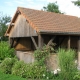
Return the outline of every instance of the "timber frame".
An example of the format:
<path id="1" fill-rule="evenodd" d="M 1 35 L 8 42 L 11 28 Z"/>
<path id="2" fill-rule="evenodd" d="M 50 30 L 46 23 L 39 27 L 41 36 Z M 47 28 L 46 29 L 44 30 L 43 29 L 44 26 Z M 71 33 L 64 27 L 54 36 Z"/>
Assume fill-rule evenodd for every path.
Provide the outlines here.
<path id="1" fill-rule="evenodd" d="M 38 49 L 38 46 L 34 38 L 34 37 L 31 36 L 31 38 L 36 49 Z"/>
<path id="2" fill-rule="evenodd" d="M 67 15 L 54 13 L 41 11 L 25 8 L 18 7 L 14 16 L 12 20 L 11 21 L 10 25 L 9 25 L 7 30 L 5 34 L 5 36 L 8 36 L 9 37 L 9 41 L 11 46 L 11 48 L 15 48 L 16 51 L 20 51 L 18 50 L 25 51 L 33 51 L 37 49 L 40 49 L 41 50 L 44 45 L 44 43 L 47 47 L 53 43 L 57 44 L 55 45 L 55 49 L 62 48 L 68 49 L 72 48 L 70 49 L 75 49 L 78 54 L 78 63 L 80 68 L 80 19 L 76 17 L 70 16 Z"/>
<path id="3" fill-rule="evenodd" d="M 52 44 L 52 43 L 54 40 L 56 36 L 55 36 L 51 38 L 51 41 L 50 39 L 47 45 L 47 47 Z"/>

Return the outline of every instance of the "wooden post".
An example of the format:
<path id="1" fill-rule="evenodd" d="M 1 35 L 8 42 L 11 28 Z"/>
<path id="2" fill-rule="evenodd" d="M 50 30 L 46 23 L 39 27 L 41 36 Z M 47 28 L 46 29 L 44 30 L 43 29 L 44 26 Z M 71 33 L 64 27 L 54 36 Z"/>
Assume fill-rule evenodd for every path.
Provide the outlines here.
<path id="1" fill-rule="evenodd" d="M 42 34 L 38 34 L 38 47 L 40 50 L 43 46 L 43 39 L 41 35 Z"/>
<path id="2" fill-rule="evenodd" d="M 13 46 L 14 47 L 16 47 L 20 39 L 21 38 L 16 38 L 14 43 Z"/>
<path id="3" fill-rule="evenodd" d="M 9 45 L 11 42 L 11 38 L 9 36 L 8 41 L 9 39 Z"/>
<path id="4" fill-rule="evenodd" d="M 34 37 L 31 36 L 31 38 L 36 49 L 38 49 L 38 47 L 34 38 Z"/>
<path id="5" fill-rule="evenodd" d="M 11 38 L 10 48 L 13 48 L 14 40 L 14 38 Z"/>
<path id="6" fill-rule="evenodd" d="M 70 42 L 71 40 L 69 35 L 68 40 L 68 49 L 70 49 Z"/>
<path id="7" fill-rule="evenodd" d="M 80 70 L 80 37 L 79 35 L 78 42 L 78 67 Z"/>

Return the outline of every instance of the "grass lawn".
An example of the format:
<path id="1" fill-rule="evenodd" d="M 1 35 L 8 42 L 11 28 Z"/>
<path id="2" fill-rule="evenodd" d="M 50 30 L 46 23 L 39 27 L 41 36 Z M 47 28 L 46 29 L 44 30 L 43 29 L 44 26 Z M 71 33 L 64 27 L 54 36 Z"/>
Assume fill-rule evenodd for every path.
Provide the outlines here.
<path id="1" fill-rule="evenodd" d="M 21 77 L 8 74 L 4 74 L 0 72 L 0 80 L 27 80 L 23 78 L 21 78 Z"/>

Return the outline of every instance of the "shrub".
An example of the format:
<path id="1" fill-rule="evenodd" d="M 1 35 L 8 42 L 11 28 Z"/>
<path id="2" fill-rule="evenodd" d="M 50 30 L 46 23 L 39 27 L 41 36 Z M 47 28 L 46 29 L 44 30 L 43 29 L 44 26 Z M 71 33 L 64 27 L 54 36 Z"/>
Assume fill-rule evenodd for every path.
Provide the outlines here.
<path id="1" fill-rule="evenodd" d="M 50 53 L 54 53 L 54 48 L 51 46 L 55 46 L 54 45 L 46 47 L 46 45 L 41 49 L 43 50 L 35 50 L 34 55 L 35 59 L 40 65 L 44 65 L 45 63 L 46 58 L 49 57 Z"/>
<path id="2" fill-rule="evenodd" d="M 43 64 L 46 58 L 49 54 L 47 50 L 42 50 L 44 51 L 38 50 L 37 49 L 34 53 L 34 54 L 36 61 L 41 62 L 42 60 Z"/>
<path id="3" fill-rule="evenodd" d="M 75 80 L 80 80 L 80 72 L 79 70 L 73 78 Z"/>
<path id="4" fill-rule="evenodd" d="M 14 57 L 14 49 L 10 49 L 9 44 L 6 42 L 2 42 L 4 41 L 0 42 L 0 61 L 5 59 L 7 57 L 11 57 L 9 58 Z"/>
<path id="5" fill-rule="evenodd" d="M 11 71 L 14 64 L 17 60 L 16 58 L 5 58 L 0 65 L 0 71 L 7 74 L 11 74 Z"/>
<path id="6" fill-rule="evenodd" d="M 51 72 L 47 70 L 46 66 L 44 64 L 43 66 L 38 63 L 33 63 L 35 64 L 30 64 L 27 66 L 27 70 L 26 77 L 28 79 L 35 79 L 33 80 L 37 79 L 40 80 L 44 79 L 44 80 L 48 79 L 52 79 L 54 75 L 53 76 L 53 72 L 52 74 Z"/>
<path id="7" fill-rule="evenodd" d="M 60 75 L 62 80 L 73 80 L 74 75 L 75 75 L 77 70 L 76 66 L 74 62 L 76 61 L 74 61 L 75 59 L 75 51 L 73 50 L 69 50 L 59 49 L 58 53 L 59 63 L 59 64 L 61 71 Z"/>
<path id="8" fill-rule="evenodd" d="M 37 64 L 27 64 L 22 61 L 17 61 L 13 67 L 12 70 L 12 74 L 15 75 L 20 76 L 24 78 L 26 78 L 30 79 L 28 78 L 32 79 L 37 78 L 37 79 L 41 78 L 43 74 L 46 69 L 46 67 L 44 66 L 40 66 Z"/>
<path id="9" fill-rule="evenodd" d="M 53 74 L 49 71 L 47 70 L 46 65 L 46 60 L 52 52 L 53 54 L 54 52 L 54 47 L 53 49 L 54 44 L 51 45 L 47 47 L 46 45 L 41 49 L 43 50 L 37 50 L 34 52 L 34 56 L 36 61 L 35 62 L 37 63 L 34 64 L 32 70 L 33 68 L 32 72 L 33 70 L 33 74 L 34 78 L 41 79 L 53 79 L 51 78 L 55 75 Z"/>
<path id="10" fill-rule="evenodd" d="M 33 70 L 32 74 L 33 72 L 33 77 L 39 79 L 52 79 L 53 75 L 52 73 L 51 75 L 51 72 L 47 70 L 46 65 L 46 60 L 52 52 L 53 54 L 54 52 L 54 47 L 53 49 L 54 44 L 53 44 L 49 46 L 46 46 L 46 45 L 41 49 L 43 50 L 36 50 L 34 53 L 35 60 L 36 60 L 33 66 L 32 67 L 32 72 Z"/>
<path id="11" fill-rule="evenodd" d="M 43 74 L 46 74 L 46 66 L 41 66 L 36 63 L 35 64 L 30 64 L 30 66 L 29 67 L 27 67 L 27 78 L 32 78 L 32 79 L 42 79 L 44 77 Z M 45 75 L 45 76 L 47 76 Z"/>
<path id="12" fill-rule="evenodd" d="M 20 76 L 25 78 L 26 77 L 27 69 L 26 70 L 27 64 L 22 61 L 17 61 L 14 65 L 12 69 L 12 74 L 15 75 Z"/>
<path id="13" fill-rule="evenodd" d="M 22 61 L 17 61 L 13 67 L 12 70 L 12 74 L 15 75 L 20 76 L 24 78 L 31 79 L 46 79 L 48 78 L 46 77 L 51 78 L 53 77 L 49 75 L 52 74 L 48 71 L 47 70 L 45 64 L 44 66 L 40 66 L 39 63 L 29 64 L 27 64 Z"/>

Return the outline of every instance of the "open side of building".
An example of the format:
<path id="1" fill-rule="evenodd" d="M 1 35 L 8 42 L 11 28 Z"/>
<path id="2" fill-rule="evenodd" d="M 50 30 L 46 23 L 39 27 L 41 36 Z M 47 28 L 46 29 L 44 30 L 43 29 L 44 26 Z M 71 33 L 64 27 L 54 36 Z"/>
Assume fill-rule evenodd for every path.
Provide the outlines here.
<path id="1" fill-rule="evenodd" d="M 41 11 L 25 8 L 18 7 L 14 16 L 5 34 L 5 36 L 8 36 L 9 38 L 9 40 L 11 47 L 16 48 L 14 49 L 18 52 L 16 54 L 20 60 L 23 60 L 28 63 L 30 62 L 34 62 L 33 51 L 37 49 L 41 49 L 45 44 L 48 46 L 53 43 L 57 43 L 56 44 L 55 48 L 58 49 L 59 47 L 62 48 L 66 48 L 70 49 L 71 48 L 76 50 L 77 53 L 78 51 L 78 64 L 80 67 L 80 19 L 76 17 L 72 16 L 70 16 L 62 14 L 55 13 L 49 12 Z"/>

